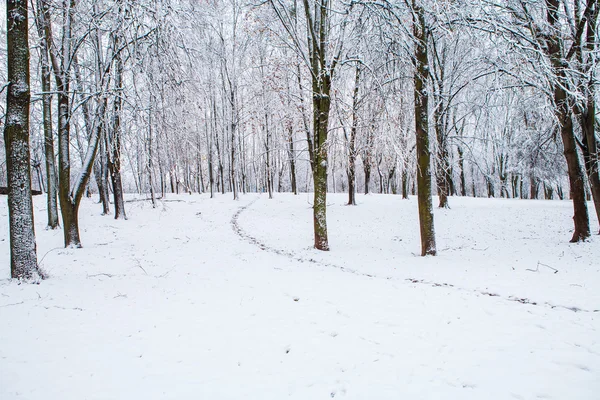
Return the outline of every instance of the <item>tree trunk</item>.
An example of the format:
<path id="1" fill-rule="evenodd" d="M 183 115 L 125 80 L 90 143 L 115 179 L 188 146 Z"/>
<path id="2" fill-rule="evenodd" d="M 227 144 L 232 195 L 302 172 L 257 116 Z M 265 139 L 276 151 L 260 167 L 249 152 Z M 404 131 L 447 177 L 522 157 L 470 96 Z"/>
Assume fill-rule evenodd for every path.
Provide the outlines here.
<path id="1" fill-rule="evenodd" d="M 494 184 L 492 180 L 489 176 L 485 176 L 485 180 L 488 194 L 488 198 L 492 198 L 496 196 L 495 195 Z"/>
<path id="2" fill-rule="evenodd" d="M 37 258 L 31 185 L 29 134 L 30 87 L 28 29 L 28 10 L 26 1 L 7 0 L 7 46 L 8 86 L 6 102 L 6 115 L 4 131 L 4 137 L 7 172 L 10 243 L 11 273 L 12 278 L 27 280 L 36 280 L 43 277 L 37 263 Z"/>
<path id="3" fill-rule="evenodd" d="M 230 174 L 231 186 L 233 194 L 233 200 L 239 200 L 238 189 L 236 183 L 236 173 L 235 164 L 236 160 L 235 145 L 237 122 L 235 91 L 231 88 L 230 96 L 230 100 L 232 109 L 231 112 L 231 136 L 230 169 Z"/>
<path id="4" fill-rule="evenodd" d="M 47 193 L 47 207 L 48 229 L 55 229 L 59 227 L 59 223 L 57 199 L 57 180 L 54 149 L 54 142 L 52 128 L 52 107 L 51 82 L 51 72 L 49 56 L 49 47 L 44 34 L 44 26 L 43 7 L 40 0 L 37 1 L 36 24 L 40 41 L 40 51 L 41 73 L 42 101 L 44 141 L 44 146 L 46 173 L 46 179 L 48 188 Z"/>
<path id="5" fill-rule="evenodd" d="M 458 161 L 460 172 L 461 195 L 462 197 L 466 196 L 466 182 L 464 170 L 464 156 L 462 148 L 458 145 L 457 149 L 459 157 Z"/>
<path id="6" fill-rule="evenodd" d="M 360 75 L 361 71 L 358 63 L 355 72 L 355 83 L 353 93 L 352 116 L 352 125 L 350 131 L 348 162 L 348 194 L 349 196 L 348 205 L 356 205 L 356 166 L 355 168 L 356 160 L 356 139 L 358 120 L 358 107 L 359 93 Z"/>
<path id="7" fill-rule="evenodd" d="M 369 194 L 369 190 L 371 171 L 371 167 L 370 162 L 364 162 L 363 160 L 364 183 L 364 193 L 365 195 Z"/>
<path id="8" fill-rule="evenodd" d="M 270 145 L 271 137 L 271 133 L 269 129 L 269 124 L 268 115 L 269 114 L 265 113 L 265 120 L 266 142 L 265 146 L 266 160 L 266 178 L 267 188 L 269 199 L 273 199 L 273 186 L 271 168 L 272 170 L 271 162 Z"/>
<path id="9" fill-rule="evenodd" d="M 115 53 L 115 88 L 117 92 L 114 100 L 113 107 L 112 129 L 109 130 L 108 141 L 108 167 L 110 174 L 113 190 L 113 194 L 115 214 L 115 219 L 127 219 L 125 210 L 121 174 L 121 116 L 122 104 L 121 95 L 123 87 L 122 74 L 123 76 L 123 65 L 122 58 L 120 53 Z M 114 48 L 119 49 L 119 41 L 118 34 L 115 34 L 114 41 Z"/>
<path id="10" fill-rule="evenodd" d="M 429 73 L 427 49 L 427 32 L 425 28 L 425 17 L 423 8 L 413 0 L 413 8 L 415 12 L 413 19 L 413 32 L 416 39 L 415 50 L 416 71 L 414 77 L 414 105 L 416 136 L 417 168 L 418 202 L 420 230 L 421 236 L 421 255 L 436 255 L 436 248 L 431 190 L 430 155 L 428 125 L 428 102 L 427 79 Z"/>
<path id="11" fill-rule="evenodd" d="M 402 199 L 407 199 L 409 198 L 408 191 L 409 193 L 408 172 L 408 164 L 405 160 L 404 165 L 402 172 Z"/>
<path id="12" fill-rule="evenodd" d="M 521 195 L 519 191 L 519 186 L 520 176 L 518 175 L 513 174 L 511 177 L 512 197 L 514 198 L 521 197 Z"/>
<path id="13" fill-rule="evenodd" d="M 584 178 L 584 174 L 577 151 L 572 122 L 571 118 L 568 114 L 570 108 L 565 104 L 566 98 L 566 94 L 558 85 L 555 89 L 555 96 L 557 99 L 557 112 L 559 116 L 561 135 L 563 142 L 564 150 L 564 154 L 567 161 L 570 189 L 574 210 L 574 231 L 570 242 L 576 242 L 586 240 L 590 235 L 589 219 L 585 195 Z"/>
<path id="14" fill-rule="evenodd" d="M 583 109 L 579 115 L 580 124 L 582 129 L 582 136 L 584 161 L 596 213 L 598 221 L 600 222 L 600 180 L 599 165 L 600 161 L 599 152 L 599 145 L 596 136 L 596 91 L 593 68 L 596 60 L 594 53 L 596 49 L 596 35 L 597 20 L 600 7 L 596 1 L 591 11 L 587 23 L 587 36 L 585 46 L 588 58 L 586 63 L 582 63 L 585 67 L 586 73 L 590 75 L 585 88 L 586 96 L 586 100 Z"/>
<path id="15" fill-rule="evenodd" d="M 364 177 L 364 193 L 365 195 L 369 194 L 369 189 L 371 176 L 372 160 L 372 153 L 374 141 L 374 128 L 370 127 L 367 134 L 365 149 L 362 154 L 362 158 Z"/>
<path id="16" fill-rule="evenodd" d="M 290 122 L 287 127 L 288 131 L 288 155 L 290 167 L 290 173 L 291 189 L 293 194 L 296 195 L 298 194 L 296 172 L 295 153 L 294 149 L 293 130 L 293 126 Z"/>
<path id="17" fill-rule="evenodd" d="M 450 167 L 449 164 L 449 153 L 447 147 L 447 143 L 443 112 L 442 109 L 444 104 L 443 102 L 441 93 L 442 89 L 438 87 L 438 94 L 439 98 L 434 109 L 434 124 L 437 142 L 436 165 L 436 178 L 437 190 L 439 198 L 439 208 L 449 208 L 448 199 L 449 192 L 448 171 Z"/>
<path id="18" fill-rule="evenodd" d="M 98 160 L 94 162 L 93 171 L 98 188 L 99 194 L 99 201 L 102 205 L 103 210 L 102 215 L 108 215 L 110 212 L 109 189 L 108 184 L 108 173 L 107 158 L 106 141 L 103 134 L 103 136 L 100 140 L 100 147 Z"/>
<path id="19" fill-rule="evenodd" d="M 536 199 L 538 198 L 539 188 L 539 182 L 537 178 L 533 175 L 530 175 L 530 199 Z"/>
<path id="20" fill-rule="evenodd" d="M 315 145 L 313 153 L 313 164 L 314 197 L 313 208 L 314 236 L 314 247 L 319 250 L 329 251 L 326 217 L 328 158 L 327 140 L 330 105 L 330 87 L 329 76 L 324 76 L 322 81 L 313 85 L 321 89 L 313 94 L 314 122 L 314 127 L 315 133 L 314 137 Z"/>
<path id="21" fill-rule="evenodd" d="M 595 104 L 590 105 L 588 101 L 586 113 L 581 115 L 581 124 L 584 134 L 582 138 L 583 146 L 582 145 L 585 165 L 593 201 L 598 221 L 600 221 L 600 181 L 598 159 L 598 144 L 594 133 L 595 111 Z M 589 101 L 594 102 L 591 98 Z"/>
<path id="22" fill-rule="evenodd" d="M 567 163 L 570 188 L 574 211 L 574 230 L 571 242 L 585 241 L 590 235 L 589 218 L 585 196 L 584 173 L 577 150 L 572 121 L 568 95 L 563 85 L 568 85 L 564 70 L 568 67 L 562 57 L 562 40 L 556 32 L 560 32 L 560 26 L 558 15 L 560 4 L 559 0 L 546 0 L 547 10 L 547 18 L 549 25 L 554 28 L 554 33 L 549 36 L 548 40 L 547 53 L 550 58 L 555 75 L 558 82 L 554 83 L 553 93 L 555 109 L 555 115 L 558 123 L 563 144 L 563 150 Z"/>
<path id="23" fill-rule="evenodd" d="M 152 134 L 152 123 L 151 112 L 149 109 L 148 114 L 148 134 L 147 145 L 148 159 L 147 163 L 148 177 L 148 182 L 150 191 L 152 206 L 154 208 L 156 208 L 156 199 L 154 187 L 153 172 L 153 167 Z"/>

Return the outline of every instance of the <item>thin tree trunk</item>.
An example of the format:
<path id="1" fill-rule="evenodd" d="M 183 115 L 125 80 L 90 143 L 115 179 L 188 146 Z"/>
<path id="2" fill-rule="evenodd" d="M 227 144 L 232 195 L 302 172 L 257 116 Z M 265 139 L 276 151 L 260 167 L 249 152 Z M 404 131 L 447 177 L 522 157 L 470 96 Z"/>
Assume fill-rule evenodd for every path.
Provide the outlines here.
<path id="1" fill-rule="evenodd" d="M 107 163 L 110 174 L 113 190 L 113 194 L 115 215 L 114 219 L 127 219 L 125 210 L 123 192 L 121 174 L 121 121 L 122 99 L 121 100 L 123 85 L 122 79 L 123 71 L 123 64 L 121 54 L 117 52 L 115 55 L 115 88 L 117 92 L 114 100 L 113 107 L 112 129 L 110 129 L 108 137 L 109 146 L 107 150 L 109 150 Z M 114 38 L 114 48 L 118 50 L 120 41 L 117 33 Z"/>
<path id="2" fill-rule="evenodd" d="M 586 97 L 584 108 L 579 115 L 580 124 L 582 129 L 582 136 L 584 161 L 596 213 L 598 221 L 600 222 L 600 180 L 599 165 L 600 161 L 599 152 L 599 145 L 596 136 L 596 86 L 597 82 L 594 80 L 593 71 L 596 59 L 595 55 L 597 34 L 596 32 L 598 15 L 600 8 L 597 2 L 593 4 L 587 23 L 587 36 L 585 44 L 588 59 L 586 63 L 581 62 L 585 67 L 585 71 L 589 76 L 585 89 Z"/>
<path id="3" fill-rule="evenodd" d="M 269 122 L 268 115 L 269 114 L 265 113 L 265 122 L 266 142 L 265 147 L 266 159 L 266 163 L 265 167 L 266 169 L 265 174 L 266 176 L 267 188 L 269 199 L 273 199 L 273 186 L 271 168 L 272 168 L 271 163 L 271 150 L 270 145 L 271 137 L 271 133 L 269 129 Z"/>
<path id="4" fill-rule="evenodd" d="M 289 123 L 287 128 L 288 130 L 288 137 L 287 135 L 288 143 L 288 155 L 290 167 L 290 172 L 291 190 L 294 195 L 298 194 L 297 182 L 296 171 L 296 166 L 294 146 L 293 131 L 293 127 L 292 123 Z"/>
<path id="5" fill-rule="evenodd" d="M 356 138 L 358 122 L 358 110 L 359 92 L 360 76 L 361 72 L 360 67 L 357 63 L 355 71 L 355 82 L 352 99 L 352 125 L 350 131 L 348 163 L 348 205 L 356 205 L 356 166 L 355 168 L 356 160 Z"/>
<path id="6" fill-rule="evenodd" d="M 442 97 L 442 83 L 444 78 L 443 69 L 443 65 L 440 66 L 440 78 L 436 85 L 437 87 L 437 100 L 434 109 L 434 125 L 437 141 L 436 164 L 436 182 L 439 199 L 439 208 L 449 208 L 448 200 L 449 192 L 448 172 L 449 168 L 449 153 L 447 147 L 447 143 L 443 109 L 444 105 Z"/>
<path id="7" fill-rule="evenodd" d="M 48 222 L 47 227 L 50 229 L 55 229 L 59 227 L 59 223 L 57 199 L 57 180 L 54 149 L 54 142 L 52 128 L 52 107 L 51 82 L 51 72 L 49 56 L 49 47 L 44 34 L 45 28 L 44 29 L 43 7 L 40 0 L 38 0 L 35 20 L 40 40 L 41 83 L 43 93 L 42 98 L 44 145 L 47 188 L 47 214 Z"/>
<path id="8" fill-rule="evenodd" d="M 459 156 L 458 162 L 460 171 L 461 196 L 465 197 L 467 189 L 466 188 L 466 182 L 464 170 L 464 154 L 462 148 L 458 145 L 457 149 Z"/>
<path id="9" fill-rule="evenodd" d="M 414 103 L 416 137 L 417 167 L 418 203 L 421 240 L 421 255 L 436 255 L 436 247 L 432 206 L 429 139 L 428 128 L 428 102 L 427 79 L 429 71 L 427 49 L 427 34 L 425 20 L 424 9 L 413 0 L 413 7 L 415 14 L 413 18 L 413 31 L 416 39 L 415 48 L 416 71 L 414 77 Z"/>
<path id="10" fill-rule="evenodd" d="M 408 161 L 406 158 L 403 162 L 402 175 L 402 199 L 408 199 L 409 197 L 409 192 L 408 171 Z"/>

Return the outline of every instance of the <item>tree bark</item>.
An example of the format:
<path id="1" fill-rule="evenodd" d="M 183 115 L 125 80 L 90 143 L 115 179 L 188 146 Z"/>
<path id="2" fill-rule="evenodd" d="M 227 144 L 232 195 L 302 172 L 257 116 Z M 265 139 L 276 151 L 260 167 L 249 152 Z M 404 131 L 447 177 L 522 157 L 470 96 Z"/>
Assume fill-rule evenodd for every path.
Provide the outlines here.
<path id="1" fill-rule="evenodd" d="M 467 191 L 466 186 L 466 182 L 464 170 L 464 154 L 462 148 L 458 145 L 457 149 L 459 157 L 458 161 L 460 172 L 461 195 L 461 196 L 465 197 Z"/>
<path id="2" fill-rule="evenodd" d="M 436 255 L 436 248 L 431 191 L 430 157 L 428 123 L 428 102 L 427 81 L 428 73 L 427 35 L 424 11 L 422 7 L 413 1 L 414 14 L 413 19 L 413 32 L 416 40 L 415 47 L 415 53 L 416 69 L 414 77 L 414 105 L 416 136 L 417 168 L 418 202 L 420 230 L 421 236 L 421 255 Z"/>
<path id="3" fill-rule="evenodd" d="M 590 75 L 584 89 L 586 95 L 586 99 L 583 108 L 579 114 L 579 119 L 582 131 L 583 152 L 585 167 L 587 174 L 596 213 L 599 223 L 600 221 L 600 180 L 599 165 L 600 161 L 599 152 L 599 145 L 596 136 L 596 101 L 595 97 L 596 91 L 593 68 L 596 59 L 595 56 L 597 32 L 596 34 L 598 14 L 600 10 L 600 6 L 596 3 L 594 3 L 588 17 L 587 24 L 587 35 L 585 46 L 588 58 L 585 63 L 581 60 L 584 67 L 584 73 Z"/>
<path id="4" fill-rule="evenodd" d="M 314 114 L 315 144 L 313 168 L 314 192 L 313 212 L 314 232 L 314 247 L 319 250 L 329 251 L 326 217 L 327 180 L 328 164 L 328 159 L 327 142 L 329 113 L 330 109 L 329 84 L 328 81 L 323 84 L 323 91 L 320 93 L 315 93 L 313 99 Z"/>
<path id="5" fill-rule="evenodd" d="M 296 195 L 298 194 L 297 184 L 296 169 L 295 152 L 294 148 L 293 131 L 293 126 L 291 122 L 287 126 L 288 132 L 288 137 L 287 135 L 288 143 L 288 155 L 290 167 L 290 173 L 291 189 L 293 194 Z"/>
<path id="6" fill-rule="evenodd" d="M 121 174 L 121 121 L 123 78 L 123 64 L 121 55 L 118 51 L 115 55 L 115 64 L 114 68 L 115 76 L 115 88 L 117 92 L 114 100 L 113 107 L 112 129 L 109 130 L 108 141 L 108 167 L 110 174 L 113 190 L 113 194 L 115 215 L 114 219 L 127 219 L 125 210 L 122 183 Z M 117 34 L 115 34 L 114 41 L 114 48 L 118 50 L 120 42 Z"/>
<path id="7" fill-rule="evenodd" d="M 4 131 L 5 150 L 7 170 L 9 225 L 11 269 L 11 277 L 16 279 L 29 280 L 36 280 L 44 277 L 38 266 L 34 226 L 33 205 L 31 189 L 29 134 L 30 88 L 28 30 L 28 8 L 27 1 L 7 0 L 7 48 L 8 86 L 6 102 L 6 115 Z"/>
<path id="8" fill-rule="evenodd" d="M 348 205 L 356 205 L 356 162 L 356 138 L 358 122 L 358 118 L 360 74 L 361 74 L 360 66 L 357 64 L 355 71 L 355 83 L 353 92 L 352 115 L 352 125 L 350 131 L 348 161 Z"/>
<path id="9" fill-rule="evenodd" d="M 567 163 L 570 188 L 574 211 L 574 230 L 571 242 L 585 241 L 590 235 L 589 217 L 585 197 L 584 173 L 577 150 L 568 95 L 563 85 L 569 85 L 564 69 L 568 68 L 562 55 L 562 40 L 559 36 L 560 29 L 558 15 L 560 4 L 559 0 L 546 0 L 547 10 L 547 20 L 554 32 L 547 38 L 547 52 L 553 67 L 553 71 L 557 80 L 554 84 L 553 93 L 555 109 L 555 115 L 558 123 L 563 145 L 563 150 Z"/>
<path id="10" fill-rule="evenodd" d="M 57 180 L 54 149 L 54 143 L 52 127 L 52 106 L 51 81 L 51 70 L 49 56 L 49 47 L 44 34 L 44 24 L 42 0 L 38 0 L 35 20 L 40 40 L 41 85 L 43 94 L 42 97 L 42 104 L 44 140 L 44 148 L 46 169 L 47 193 L 47 216 L 48 222 L 47 227 L 50 229 L 57 229 L 59 225 L 57 198 Z"/>
<path id="11" fill-rule="evenodd" d="M 440 67 L 440 76 L 437 85 L 436 104 L 434 110 L 434 125 L 437 141 L 436 164 L 436 178 L 437 190 L 439 198 L 439 208 L 449 208 L 448 199 L 450 188 L 450 184 L 448 180 L 448 171 L 450 167 L 448 158 L 449 154 L 447 146 L 447 134 L 444 119 L 448 117 L 444 115 L 444 104 L 442 92 L 442 88 L 444 77 L 443 64 Z"/>

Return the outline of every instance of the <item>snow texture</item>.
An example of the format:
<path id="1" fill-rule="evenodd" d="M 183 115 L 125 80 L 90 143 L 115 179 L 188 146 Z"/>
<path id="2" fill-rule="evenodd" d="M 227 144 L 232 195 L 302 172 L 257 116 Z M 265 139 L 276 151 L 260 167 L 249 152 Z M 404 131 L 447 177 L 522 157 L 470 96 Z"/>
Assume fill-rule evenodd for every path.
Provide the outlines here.
<path id="1" fill-rule="evenodd" d="M 204 195 L 171 196 L 154 210 L 149 201 L 127 202 L 129 221 L 100 216 L 100 206 L 85 198 L 79 211 L 83 249 L 63 249 L 61 230 L 44 230 L 45 198 L 35 198 L 39 256 L 51 278 L 35 286 L 10 281 L 6 197 L 0 198 L 2 212 L 0 303 L 0 399 L 60 400 L 101 399 L 399 399 L 597 399 L 600 392 L 600 240 L 596 235 L 587 243 L 569 244 L 572 206 L 568 201 L 544 201 L 450 198 L 452 209 L 434 209 L 439 256 L 420 258 L 416 198 L 406 201 L 397 196 L 373 195 L 357 197 L 358 207 L 345 207 L 346 195 L 328 194 L 328 221 L 331 252 L 313 250 L 311 194 L 266 196 L 246 195 L 234 202 L 229 194 L 211 199 Z"/>

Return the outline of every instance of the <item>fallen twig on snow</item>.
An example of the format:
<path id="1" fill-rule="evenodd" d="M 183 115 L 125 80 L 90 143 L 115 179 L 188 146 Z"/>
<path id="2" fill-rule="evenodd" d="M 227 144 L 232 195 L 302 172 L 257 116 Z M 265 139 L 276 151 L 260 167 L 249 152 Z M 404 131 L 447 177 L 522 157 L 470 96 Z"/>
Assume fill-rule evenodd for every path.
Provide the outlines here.
<path id="1" fill-rule="evenodd" d="M 554 271 L 554 274 L 558 273 L 558 270 L 548 265 L 541 263 L 538 261 L 537 265 L 535 270 L 531 269 L 525 269 L 528 271 L 535 272 L 539 272 L 539 267 L 542 266 L 546 267 Z"/>

